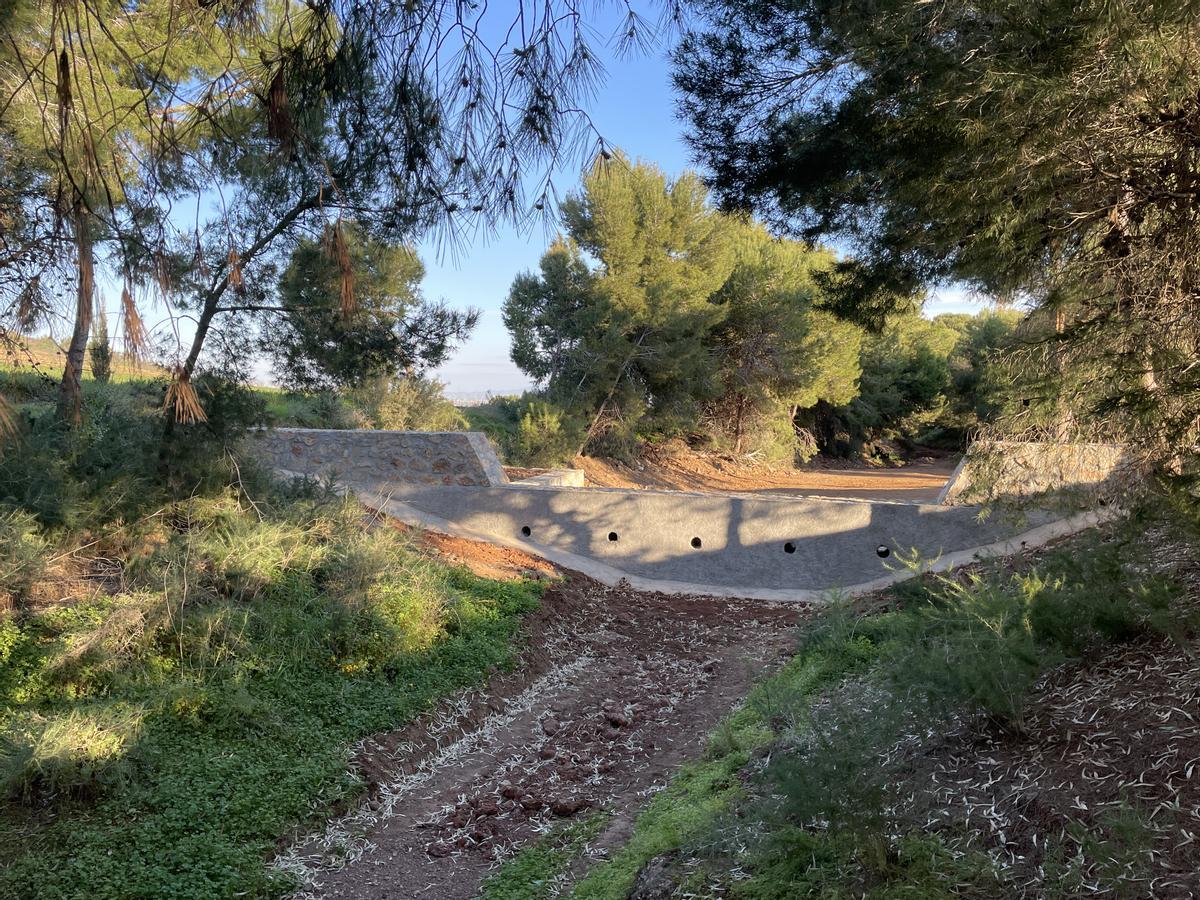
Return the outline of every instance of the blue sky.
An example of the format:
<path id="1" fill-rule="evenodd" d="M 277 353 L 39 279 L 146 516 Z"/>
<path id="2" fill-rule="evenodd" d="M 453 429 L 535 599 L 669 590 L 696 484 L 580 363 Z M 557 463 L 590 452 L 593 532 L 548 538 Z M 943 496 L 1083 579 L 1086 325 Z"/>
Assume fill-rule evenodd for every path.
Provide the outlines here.
<path id="1" fill-rule="evenodd" d="M 480 238 L 459 251 L 457 259 L 441 258 L 432 239 L 419 245 L 428 272 L 423 286 L 426 297 L 443 299 L 456 306 L 473 306 L 483 311 L 480 321 L 471 339 L 436 374 L 452 392 L 520 393 L 530 382 L 509 359 L 509 339 L 500 317 L 501 306 L 515 275 L 535 268 L 550 239 L 540 225 L 527 234 L 508 226 L 490 240 Z M 617 58 L 614 53 L 606 53 L 607 77 L 590 107 L 591 118 L 606 141 L 634 158 L 654 162 L 670 175 L 693 166 L 684 138 L 684 125 L 676 118 L 669 63 L 664 51 L 627 58 Z M 980 307 L 952 288 L 933 294 L 925 307 L 926 316 L 953 311 L 972 311 Z M 560 171 L 554 182 L 561 194 L 575 189 L 583 160 L 571 169 Z"/>
<path id="2" fill-rule="evenodd" d="M 509 226 L 488 242 L 481 238 L 461 251 L 457 260 L 439 258 L 432 240 L 421 244 L 421 254 L 428 270 L 423 292 L 430 298 L 443 298 L 453 305 L 478 307 L 484 313 L 471 340 L 437 373 L 452 391 L 473 392 L 518 393 L 529 385 L 528 379 L 509 361 L 509 340 L 500 317 L 500 308 L 514 277 L 523 271 L 535 269 L 550 240 L 543 227 L 538 226 L 524 234 Z M 619 58 L 613 53 L 605 53 L 606 78 L 589 107 L 591 119 L 606 141 L 635 158 L 654 162 L 671 175 L 689 167 L 689 152 L 684 142 L 682 124 L 676 119 L 667 58 L 663 52 Z M 577 160 L 574 167 L 559 172 L 554 182 L 561 195 L 575 189 L 584 160 Z"/>

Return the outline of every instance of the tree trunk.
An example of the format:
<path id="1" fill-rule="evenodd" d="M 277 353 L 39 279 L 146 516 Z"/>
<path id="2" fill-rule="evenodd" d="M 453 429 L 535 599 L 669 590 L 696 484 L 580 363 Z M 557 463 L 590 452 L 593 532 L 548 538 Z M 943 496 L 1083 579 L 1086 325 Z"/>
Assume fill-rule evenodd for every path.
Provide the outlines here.
<path id="1" fill-rule="evenodd" d="M 203 296 L 196 329 L 189 352 L 182 365 L 175 375 L 177 380 L 185 382 L 190 381 L 199 360 L 201 352 L 215 317 L 221 312 L 220 302 L 230 284 L 230 272 L 226 269 Z M 304 213 L 316 207 L 331 186 L 327 186 L 310 196 L 299 201 L 276 221 L 270 229 L 258 237 L 240 256 L 241 265 L 247 264 L 266 248 Z M 166 471 L 168 460 L 168 447 L 177 426 L 174 407 L 168 404 L 164 410 L 164 421 L 159 464 L 160 470 Z"/>
<path id="2" fill-rule="evenodd" d="M 743 435 L 745 400 L 744 395 L 739 395 L 735 405 L 735 419 L 734 432 L 735 436 L 734 445 L 734 456 L 740 456 L 742 451 Z"/>
<path id="3" fill-rule="evenodd" d="M 82 202 L 77 202 L 73 211 L 77 256 L 77 298 L 75 322 L 70 342 L 67 351 L 57 410 L 59 418 L 68 425 L 76 426 L 80 423 L 82 415 L 82 397 L 81 378 L 85 352 L 90 332 L 94 308 L 94 257 L 89 213 Z"/>
<path id="4" fill-rule="evenodd" d="M 619 369 L 615 379 L 606 396 L 594 416 L 575 455 L 581 456 L 594 434 L 609 403 L 612 399 L 626 371 L 636 358 L 648 332 L 642 332 L 629 357 Z"/>

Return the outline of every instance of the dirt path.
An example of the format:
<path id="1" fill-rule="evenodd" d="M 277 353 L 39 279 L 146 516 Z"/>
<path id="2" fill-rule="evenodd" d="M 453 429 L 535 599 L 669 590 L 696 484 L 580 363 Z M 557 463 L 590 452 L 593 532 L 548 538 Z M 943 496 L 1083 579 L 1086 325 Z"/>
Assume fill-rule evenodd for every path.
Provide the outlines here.
<path id="1" fill-rule="evenodd" d="M 664 785 L 675 767 L 698 752 L 705 734 L 746 694 L 754 677 L 785 659 L 794 642 L 794 626 L 805 613 L 804 607 L 640 593 L 624 587 L 610 589 L 574 573 L 548 590 L 541 608 L 526 624 L 526 648 L 513 672 L 496 675 L 486 689 L 463 694 L 402 731 L 375 737 L 356 751 L 354 764 L 371 786 L 369 802 L 286 850 L 275 864 L 300 875 L 306 886 L 300 896 L 338 898 L 473 898 L 494 862 L 555 824 L 600 807 L 615 814 L 605 828 L 617 835 L 626 829 L 649 794 Z M 437 537 L 431 545 L 492 574 L 538 571 L 541 560 L 492 557 L 495 548 Z"/>
<path id="2" fill-rule="evenodd" d="M 574 466 L 584 469 L 588 485 L 632 489 L 662 489 L 696 491 L 758 492 L 783 495 L 822 496 L 888 500 L 934 501 L 956 466 L 958 460 L 952 456 L 917 459 L 900 468 L 838 468 L 815 462 L 802 469 L 774 469 L 747 466 L 717 454 L 679 453 L 660 450 L 648 454 L 637 468 L 612 461 L 586 457 L 576 458 Z"/>

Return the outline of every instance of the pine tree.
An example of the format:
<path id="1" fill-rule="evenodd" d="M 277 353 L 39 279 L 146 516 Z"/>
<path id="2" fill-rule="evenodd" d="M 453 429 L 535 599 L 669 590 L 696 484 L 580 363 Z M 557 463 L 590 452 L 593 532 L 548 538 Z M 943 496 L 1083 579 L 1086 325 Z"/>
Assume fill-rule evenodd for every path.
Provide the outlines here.
<path id="1" fill-rule="evenodd" d="M 324 241 L 303 241 L 295 248 L 277 289 L 283 312 L 266 327 L 261 347 L 275 359 L 276 373 L 284 385 L 299 390 L 315 390 L 333 387 L 357 387 L 369 380 L 422 371 L 443 362 L 451 349 L 469 333 L 479 314 L 473 310 L 457 312 L 422 298 L 419 286 L 426 270 L 412 246 L 392 244 L 371 237 L 351 223 L 343 223 L 345 266 L 332 257 Z M 340 305 L 347 270 L 351 275 L 355 299 L 352 314 L 345 314 Z"/>
<path id="2" fill-rule="evenodd" d="M 549 400 L 591 418 L 590 437 L 610 428 L 627 436 L 635 432 L 689 433 L 703 427 L 728 434 L 739 453 L 746 433 L 767 420 L 790 441 L 792 411 L 823 400 L 843 404 L 856 393 L 860 330 L 818 307 L 825 300 L 817 275 L 835 265 L 833 255 L 797 242 L 775 240 L 761 226 L 745 224 L 710 207 L 702 182 L 692 172 L 672 181 L 651 164 L 631 164 L 620 155 L 596 165 L 561 211 L 568 235 L 556 241 L 541 260 L 540 272 L 517 277 L 504 307 L 504 320 L 513 337 L 512 360 L 543 387 Z"/>
<path id="3" fill-rule="evenodd" d="M 994 296 L 1027 299 L 1046 312 L 1023 325 L 1025 371 L 1036 376 L 1012 425 L 1039 424 L 1054 437 L 1062 423 L 1076 421 L 1096 435 L 1135 441 L 1160 461 L 1195 451 L 1200 439 L 1200 246 L 1200 83 L 1194 70 L 1200 8 L 1193 3 L 1038 0 L 928 3 L 803 0 L 789 4 L 712 0 L 704 5 L 708 24 L 687 35 L 674 58 L 693 142 L 724 205 L 752 209 L 778 226 L 853 248 L 855 260 L 836 282 L 842 306 L 879 322 L 896 300 L 925 286 L 954 279 Z"/>
<path id="4" fill-rule="evenodd" d="M 823 299 L 816 275 L 833 267 L 834 256 L 793 241 L 773 239 L 761 225 L 738 225 L 734 268 L 724 285 L 711 298 L 723 311 L 723 319 L 714 326 L 707 340 L 723 392 L 711 406 L 710 418 L 716 428 L 730 435 L 735 454 L 741 454 L 747 433 L 753 431 L 769 438 L 783 434 L 785 446 L 794 443 L 792 424 L 796 411 L 824 401 L 837 406 L 846 403 L 857 394 L 861 329 L 816 306 Z"/>
<path id="5" fill-rule="evenodd" d="M 513 360 L 548 387 L 549 397 L 571 408 L 590 412 L 590 435 L 606 424 L 618 422 L 628 432 L 648 413 L 662 428 L 697 418 L 698 402 L 719 392 L 703 338 L 723 313 L 708 300 L 732 270 L 733 257 L 729 223 L 706 204 L 706 191 L 696 175 L 688 173 L 673 182 L 652 164 L 630 162 L 619 153 L 609 160 L 599 159 L 584 179 L 581 191 L 564 201 L 561 212 L 568 238 L 556 243 L 541 261 L 541 276 L 524 275 L 515 280 L 503 313 L 514 338 Z M 585 253 L 596 261 L 594 272 L 583 263 Z"/>
<path id="6" fill-rule="evenodd" d="M 103 309 L 100 309 L 97 318 L 88 352 L 91 368 L 91 373 L 94 380 L 100 383 L 107 383 L 111 380 L 113 360 L 106 315 Z"/>

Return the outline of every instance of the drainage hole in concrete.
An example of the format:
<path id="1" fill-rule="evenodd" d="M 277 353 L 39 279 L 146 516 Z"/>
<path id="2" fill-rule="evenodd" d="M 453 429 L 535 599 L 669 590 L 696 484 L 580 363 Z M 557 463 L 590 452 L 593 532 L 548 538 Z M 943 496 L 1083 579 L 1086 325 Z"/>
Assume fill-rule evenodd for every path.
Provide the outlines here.
<path id="1" fill-rule="evenodd" d="M 609 542 L 618 542 L 619 538 L 618 534 L 614 531 L 615 532 L 609 532 L 608 537 Z"/>
<path id="2" fill-rule="evenodd" d="M 522 535 L 527 537 L 531 535 L 531 530 L 530 526 L 522 526 L 521 531 Z"/>
<path id="3" fill-rule="evenodd" d="M 890 554 L 890 549 L 884 545 L 879 545 L 876 550 L 877 555 L 881 558 L 887 558 Z"/>
<path id="4" fill-rule="evenodd" d="M 700 537 L 693 537 L 690 543 L 693 548 L 698 549 L 702 548 L 702 542 Z"/>
<path id="5" fill-rule="evenodd" d="M 791 542 L 786 542 L 783 549 L 785 553 L 792 554 L 796 551 L 796 545 Z"/>

